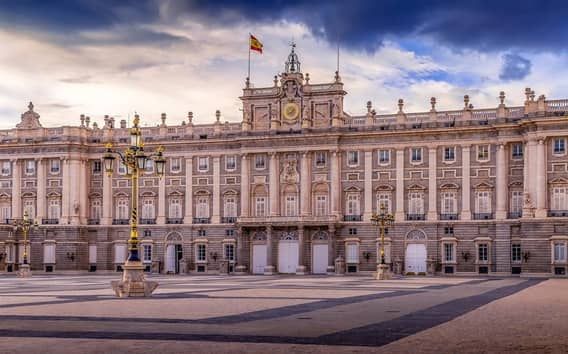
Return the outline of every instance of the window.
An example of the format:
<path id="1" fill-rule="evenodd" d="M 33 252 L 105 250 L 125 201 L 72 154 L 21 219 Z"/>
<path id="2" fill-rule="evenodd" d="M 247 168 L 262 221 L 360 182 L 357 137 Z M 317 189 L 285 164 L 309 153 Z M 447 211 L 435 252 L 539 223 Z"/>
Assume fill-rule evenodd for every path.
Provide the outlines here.
<path id="1" fill-rule="evenodd" d="M 44 245 L 44 258 L 43 263 L 46 264 L 55 264 L 56 262 L 56 252 L 55 247 L 56 247 L 54 243 L 47 243 L 45 244 Z"/>
<path id="2" fill-rule="evenodd" d="M 454 262 L 454 244 L 452 243 L 444 243 L 444 261 L 447 262 Z"/>
<path id="3" fill-rule="evenodd" d="M 511 249 L 511 261 L 514 262 L 521 262 L 521 245 L 519 244 L 512 244 Z"/>
<path id="4" fill-rule="evenodd" d="M 513 143 L 511 147 L 511 155 L 513 159 L 522 159 L 523 157 L 523 144 L 521 143 Z"/>
<path id="5" fill-rule="evenodd" d="M 447 226 L 445 227 L 444 228 L 444 234 L 447 235 L 454 235 L 454 230 L 453 226 Z"/>
<path id="6" fill-rule="evenodd" d="M 455 161 L 455 147 L 445 147 L 444 150 L 444 161 L 448 162 L 452 162 Z"/>
<path id="7" fill-rule="evenodd" d="M 480 161 L 488 161 L 489 159 L 489 145 L 478 145 L 477 148 L 477 160 Z"/>
<path id="8" fill-rule="evenodd" d="M 114 263 L 117 264 L 121 264 L 125 262 L 126 260 L 127 249 L 127 245 L 122 243 L 115 243 L 114 246 Z"/>
<path id="9" fill-rule="evenodd" d="M 94 219 L 100 219 L 102 215 L 101 199 L 96 199 L 92 201 L 91 202 L 91 218 Z"/>
<path id="10" fill-rule="evenodd" d="M 152 235 L 151 230 L 144 230 L 143 233 L 144 237 L 151 237 Z"/>
<path id="11" fill-rule="evenodd" d="M 173 173 L 179 173 L 181 170 L 181 159 L 179 158 L 171 158 L 170 163 L 170 171 Z"/>
<path id="12" fill-rule="evenodd" d="M 557 262 L 565 262 L 566 260 L 566 244 L 564 243 L 554 243 L 554 261 Z"/>
<path id="13" fill-rule="evenodd" d="M 351 235 L 357 235 L 357 229 L 355 228 L 349 228 L 348 230 L 348 234 Z"/>
<path id="14" fill-rule="evenodd" d="M 225 159 L 225 169 L 229 171 L 232 171 L 236 169 L 236 156 L 226 156 Z"/>
<path id="15" fill-rule="evenodd" d="M 391 199 L 390 193 L 379 193 L 377 196 L 377 211 L 379 214 L 383 212 L 383 206 L 385 210 L 385 213 L 391 213 L 391 203 L 390 199 Z"/>
<path id="16" fill-rule="evenodd" d="M 230 262 L 234 262 L 235 260 L 235 245 L 231 243 L 224 245 L 224 259 Z"/>
<path id="17" fill-rule="evenodd" d="M 143 262 L 146 263 L 151 263 L 152 261 L 152 245 L 150 244 L 143 244 Z"/>
<path id="18" fill-rule="evenodd" d="M 235 196 L 231 195 L 232 196 L 228 196 L 225 198 L 224 211 L 224 216 L 227 217 L 236 217 L 237 215 L 237 207 L 236 200 Z"/>
<path id="19" fill-rule="evenodd" d="M 27 175 L 31 175 L 35 174 L 35 168 L 36 164 L 35 160 L 27 160 L 25 164 L 25 174 Z"/>
<path id="20" fill-rule="evenodd" d="M 553 150 L 554 154 L 562 155 L 566 153 L 566 139 L 564 138 L 555 138 L 553 144 Z"/>
<path id="21" fill-rule="evenodd" d="M 348 243 L 346 246 L 346 263 L 359 263 L 359 245 L 356 243 Z"/>
<path id="22" fill-rule="evenodd" d="M 489 191 L 477 191 L 476 194 L 475 205 L 476 209 L 476 213 L 481 213 L 479 214 L 487 213 L 491 213 L 491 196 Z"/>
<path id="23" fill-rule="evenodd" d="M 126 174 L 127 170 L 126 165 L 120 160 L 119 159 L 118 166 L 118 173 L 122 175 Z"/>
<path id="24" fill-rule="evenodd" d="M 59 219 L 61 214 L 61 206 L 60 199 L 49 199 L 48 214 L 48 219 Z"/>
<path id="25" fill-rule="evenodd" d="M 206 235 L 206 230 L 202 229 L 199 229 L 198 232 L 198 236 L 201 237 L 205 237 Z"/>
<path id="26" fill-rule="evenodd" d="M 198 160 L 198 171 L 203 172 L 209 171 L 208 170 L 208 161 L 209 161 L 208 157 L 199 157 Z"/>
<path id="27" fill-rule="evenodd" d="M 255 155 L 255 169 L 261 170 L 266 168 L 266 160 L 264 155 Z"/>
<path id="28" fill-rule="evenodd" d="M 3 176 L 7 176 L 11 174 L 11 162 L 9 161 L 4 161 L 3 160 L 1 169 L 1 173 Z"/>
<path id="29" fill-rule="evenodd" d="M 58 174 L 60 171 L 60 160 L 58 159 L 54 159 L 50 160 L 50 173 L 53 174 Z"/>
<path id="30" fill-rule="evenodd" d="M 379 150 L 379 164 L 384 165 L 386 165 L 390 163 L 390 150 Z"/>
<path id="31" fill-rule="evenodd" d="M 442 192 L 441 200 L 441 204 L 442 214 L 456 214 L 457 212 L 457 208 L 456 206 L 457 202 L 456 197 L 456 193 L 454 192 Z"/>
<path id="32" fill-rule="evenodd" d="M 146 198 L 143 201 L 141 217 L 143 219 L 155 219 L 155 214 L 154 201 L 155 200 Z"/>
<path id="33" fill-rule="evenodd" d="M 28 212 L 27 213 L 28 217 L 31 219 L 35 219 L 35 200 L 31 199 L 24 199 L 23 206 L 24 213 Z"/>
<path id="34" fill-rule="evenodd" d="M 551 210 L 568 210 L 568 187 L 565 187 L 560 186 L 556 187 L 553 187 L 552 190 L 551 206 Z"/>
<path id="35" fill-rule="evenodd" d="M 169 218 L 180 219 L 182 216 L 181 199 L 177 198 L 172 198 L 170 199 L 169 208 Z"/>
<path id="36" fill-rule="evenodd" d="M 349 193 L 346 198 L 347 202 L 346 209 L 347 213 L 345 214 L 350 215 L 360 215 L 360 211 L 359 194 L 357 193 Z"/>
<path id="37" fill-rule="evenodd" d="M 357 151 L 348 151 L 347 155 L 348 161 L 347 159 L 347 164 L 350 166 L 357 166 L 359 163 L 359 152 Z"/>
<path id="38" fill-rule="evenodd" d="M 145 170 L 144 171 L 146 174 L 150 174 L 154 172 L 154 160 L 150 159 L 147 159 L 145 166 Z"/>
<path id="39" fill-rule="evenodd" d="M 100 174 L 102 171 L 102 164 L 100 160 L 96 160 L 92 161 L 92 173 L 95 174 Z"/>
<path id="40" fill-rule="evenodd" d="M 411 162 L 416 163 L 418 163 L 422 162 L 422 148 L 411 148 Z"/>
<path id="41" fill-rule="evenodd" d="M 207 258 L 205 257 L 207 256 L 206 249 L 206 245 L 204 244 L 198 244 L 197 247 L 197 253 L 196 258 L 198 262 L 206 262 Z"/>
<path id="42" fill-rule="evenodd" d="M 6 222 L 4 221 L 11 218 L 11 206 L 9 205 L 1 205 L 0 208 L 0 222 Z"/>
<path id="43" fill-rule="evenodd" d="M 316 167 L 325 167 L 326 165 L 326 154 L 327 153 L 319 151 L 321 152 L 316 152 L 315 157 L 315 161 Z"/>
<path id="44" fill-rule="evenodd" d="M 234 235 L 234 231 L 236 230 L 230 229 L 226 229 L 226 236 L 231 237 L 235 236 Z"/>
<path id="45" fill-rule="evenodd" d="M 209 198 L 206 196 L 201 196 L 197 198 L 196 215 L 197 218 L 208 218 L 209 216 L 209 203 L 208 205 Z"/>
<path id="46" fill-rule="evenodd" d="M 327 195 L 316 195 L 315 200 L 316 198 L 316 202 L 315 204 L 316 208 L 315 212 L 316 216 L 326 216 L 328 213 L 327 207 L 328 205 L 327 199 Z"/>
<path id="47" fill-rule="evenodd" d="M 128 207 L 129 209 L 129 204 L 127 199 L 119 199 L 117 204 L 116 217 L 117 219 L 124 220 L 129 219 L 129 212 Z"/>
<path id="48" fill-rule="evenodd" d="M 424 214 L 424 204 L 423 193 L 421 192 L 410 192 L 409 195 L 409 214 L 417 215 L 421 215 Z"/>
<path id="49" fill-rule="evenodd" d="M 266 198 L 264 197 L 256 197 L 255 200 L 255 216 L 259 217 L 263 217 L 266 216 Z"/>
<path id="50" fill-rule="evenodd" d="M 521 191 L 512 191 L 511 196 L 510 208 L 510 212 L 515 213 L 520 213 L 522 212 L 523 204 L 523 192 Z"/>
<path id="51" fill-rule="evenodd" d="M 478 245 L 478 261 L 483 262 L 487 262 L 488 260 L 488 245 L 484 243 Z"/>
<path id="52" fill-rule="evenodd" d="M 297 199 L 296 195 L 286 195 L 285 198 L 285 216 L 297 216 L 298 212 L 297 203 Z"/>

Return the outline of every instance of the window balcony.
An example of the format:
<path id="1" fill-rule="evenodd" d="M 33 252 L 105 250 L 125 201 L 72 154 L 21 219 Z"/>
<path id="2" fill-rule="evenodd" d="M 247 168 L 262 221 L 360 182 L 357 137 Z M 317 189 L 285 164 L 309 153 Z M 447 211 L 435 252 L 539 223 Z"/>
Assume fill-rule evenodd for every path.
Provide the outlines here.
<path id="1" fill-rule="evenodd" d="M 509 212 L 508 215 L 508 219 L 517 219 L 522 217 L 522 212 L 518 211 L 514 212 Z"/>
<path id="2" fill-rule="evenodd" d="M 474 213 L 473 215 L 473 219 L 476 220 L 488 220 L 493 219 L 493 213 Z"/>
<path id="3" fill-rule="evenodd" d="M 88 225 L 100 225 L 100 219 L 96 218 L 97 219 L 88 219 L 87 222 Z"/>
<path id="4" fill-rule="evenodd" d="M 221 219 L 221 223 L 236 223 L 237 219 L 237 217 L 222 217 Z"/>
<path id="5" fill-rule="evenodd" d="M 550 217 L 568 217 L 568 210 L 549 210 L 547 214 Z"/>
<path id="6" fill-rule="evenodd" d="M 193 218 L 193 224 L 210 224 L 210 218 L 208 217 L 204 218 Z"/>
<path id="7" fill-rule="evenodd" d="M 128 219 L 113 219 L 112 225 L 129 225 L 130 220 Z"/>
<path id="8" fill-rule="evenodd" d="M 16 219 L 2 219 L 2 222 L 3 224 L 12 225 Z"/>
<path id="9" fill-rule="evenodd" d="M 42 224 L 47 225 L 58 225 L 59 223 L 59 219 L 42 219 Z"/>
<path id="10" fill-rule="evenodd" d="M 148 225 L 152 225 L 156 224 L 156 219 L 154 218 L 142 218 L 139 223 L 141 224 Z"/>
<path id="11" fill-rule="evenodd" d="M 425 220 L 425 214 L 406 214 L 406 220 L 411 221 L 421 221 Z"/>
<path id="12" fill-rule="evenodd" d="M 344 221 L 362 221 L 362 215 L 344 215 Z"/>
<path id="13" fill-rule="evenodd" d="M 166 224 L 183 224 L 183 218 L 166 218 Z"/>
<path id="14" fill-rule="evenodd" d="M 440 214 L 439 215 L 439 219 L 442 220 L 458 220 L 458 214 L 456 213 L 442 213 Z"/>

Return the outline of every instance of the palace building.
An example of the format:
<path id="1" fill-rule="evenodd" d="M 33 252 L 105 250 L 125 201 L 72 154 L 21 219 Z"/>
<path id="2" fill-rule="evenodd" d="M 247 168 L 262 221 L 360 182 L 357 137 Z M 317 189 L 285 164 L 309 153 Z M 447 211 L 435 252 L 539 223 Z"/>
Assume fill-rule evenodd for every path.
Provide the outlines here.
<path id="1" fill-rule="evenodd" d="M 503 91 L 495 108 L 475 109 L 466 95 L 463 108 L 450 111 L 438 111 L 433 96 L 429 112 L 405 113 L 403 100 L 398 100 L 398 113 L 378 116 L 369 101 L 363 114 L 355 117 L 344 112 L 343 99 L 347 93 L 338 72 L 329 83 L 314 84 L 302 69 L 293 47 L 282 72 L 271 87 L 255 88 L 247 81 L 242 93 L 243 117 L 240 123 L 222 122 L 219 110 L 212 124 L 193 124 L 192 112 L 178 125 L 171 125 L 164 113 L 158 126 L 141 128 L 147 151 L 164 145 L 167 160 L 165 177 L 157 178 L 150 163 L 140 177 L 139 212 L 140 253 L 150 272 L 170 273 L 303 274 L 331 274 L 375 272 L 381 247 L 378 228 L 370 220 L 383 206 L 396 220 L 385 232 L 386 261 L 395 273 L 427 274 L 566 275 L 568 232 L 568 100 L 548 100 L 527 88 L 524 106 L 507 107 Z M 23 258 L 23 234 L 12 225 L 26 213 L 39 222 L 39 228 L 30 232 L 29 258 L 33 272 L 68 271 L 108 272 L 120 270 L 127 256 L 131 192 L 126 167 L 118 162 L 112 175 L 106 175 L 102 161 L 107 141 L 121 151 L 130 144 L 128 123 L 106 116 L 101 127 L 82 114 L 77 124 L 45 129 L 31 102 L 16 128 L 0 131 L 0 272 L 16 272 Z"/>

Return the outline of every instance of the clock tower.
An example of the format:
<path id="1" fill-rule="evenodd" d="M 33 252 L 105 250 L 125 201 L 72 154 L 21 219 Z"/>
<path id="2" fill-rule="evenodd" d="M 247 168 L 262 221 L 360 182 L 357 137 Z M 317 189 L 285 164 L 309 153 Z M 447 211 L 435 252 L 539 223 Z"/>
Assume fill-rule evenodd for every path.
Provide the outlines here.
<path id="1" fill-rule="evenodd" d="M 343 89 L 343 85 L 337 72 L 333 83 L 321 84 L 311 84 L 309 74 L 303 74 L 301 70 L 301 64 L 295 50 L 297 46 L 292 42 L 290 53 L 285 63 L 285 71 L 274 77 L 274 86 L 265 88 L 252 88 L 248 82 L 240 98 L 243 102 L 243 115 L 242 130 L 264 131 L 269 130 L 293 130 L 319 128 L 342 125 L 344 115 L 343 108 L 343 97 L 346 93 Z"/>

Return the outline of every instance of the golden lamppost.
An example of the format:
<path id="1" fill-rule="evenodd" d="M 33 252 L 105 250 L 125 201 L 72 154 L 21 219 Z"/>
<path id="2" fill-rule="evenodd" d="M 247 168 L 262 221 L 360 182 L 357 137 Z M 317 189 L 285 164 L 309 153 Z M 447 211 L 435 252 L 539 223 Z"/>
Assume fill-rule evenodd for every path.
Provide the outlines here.
<path id="1" fill-rule="evenodd" d="M 130 234 L 128 242 L 128 257 L 123 267 L 123 275 L 121 281 L 112 281 L 111 284 L 115 292 L 118 297 L 131 297 L 150 296 L 158 285 L 158 282 L 146 281 L 144 275 L 144 267 L 139 257 L 138 222 L 138 209 L 139 175 L 145 168 L 148 160 L 154 160 L 157 175 L 162 179 L 165 169 L 165 159 L 163 155 L 164 148 L 160 146 L 156 149 L 156 153 L 149 155 L 145 154 L 141 131 L 139 124 L 140 120 L 139 115 L 136 114 L 134 119 L 133 126 L 130 130 L 130 146 L 122 153 L 114 149 L 112 143 L 106 144 L 106 152 L 103 158 L 105 170 L 107 174 L 112 175 L 114 162 L 117 155 L 120 160 L 127 168 L 127 175 L 131 180 L 131 193 Z"/>
<path id="2" fill-rule="evenodd" d="M 31 273 L 30 266 L 28 262 L 28 233 L 33 229 L 37 230 L 39 228 L 37 221 L 30 219 L 27 210 L 24 211 L 23 219 L 13 221 L 14 232 L 20 230 L 22 231 L 24 239 L 23 262 L 20 266 L 18 274 L 21 277 L 30 277 Z"/>
<path id="3" fill-rule="evenodd" d="M 394 225 L 394 219 L 393 215 L 386 212 L 387 211 L 385 206 L 381 204 L 380 210 L 380 214 L 372 213 L 371 220 L 375 225 L 379 227 L 380 237 L 380 263 L 377 268 L 376 280 L 386 280 L 391 278 L 389 267 L 385 261 L 385 252 L 384 247 L 385 229 L 389 226 Z"/>

